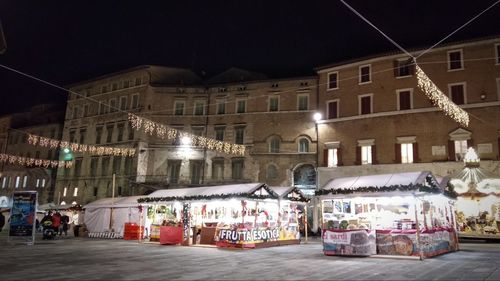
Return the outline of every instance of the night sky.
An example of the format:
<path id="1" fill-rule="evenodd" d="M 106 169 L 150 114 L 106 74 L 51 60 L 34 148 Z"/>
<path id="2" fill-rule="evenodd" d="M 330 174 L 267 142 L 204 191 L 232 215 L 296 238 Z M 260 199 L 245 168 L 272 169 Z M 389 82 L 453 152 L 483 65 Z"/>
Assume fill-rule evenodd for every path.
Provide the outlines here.
<path id="1" fill-rule="evenodd" d="M 0 56 L 0 64 L 13 68 L 61 86 L 138 65 L 150 64 L 188 68 L 210 76 L 232 66 L 265 73 L 272 77 L 314 75 L 313 68 L 353 58 L 395 50 L 394 46 L 340 2 L 335 0 L 323 1 L 186 1 L 109 1 L 18 1 L 0 0 L 0 15 L 8 47 L 6 53 Z M 498 0 L 434 0 L 430 1 L 418 0 L 346 0 L 350 5 L 405 48 L 422 47 L 433 45 Z M 65 92 L 0 68 L 0 115 L 19 111 L 41 102 L 65 102 Z M 454 41 L 500 34 L 500 3 L 446 41 Z"/>

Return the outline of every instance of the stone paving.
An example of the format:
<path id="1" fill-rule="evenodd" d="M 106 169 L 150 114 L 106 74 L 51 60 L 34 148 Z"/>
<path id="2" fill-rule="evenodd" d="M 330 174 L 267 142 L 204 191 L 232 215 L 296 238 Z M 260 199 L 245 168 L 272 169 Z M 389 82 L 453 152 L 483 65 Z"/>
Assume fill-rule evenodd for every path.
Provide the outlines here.
<path id="1" fill-rule="evenodd" d="M 324 256 L 321 244 L 315 241 L 306 244 L 285 246 L 251 250 L 235 250 L 199 247 L 165 246 L 154 243 L 140 243 L 133 241 L 81 238 L 70 237 L 51 241 L 39 240 L 33 245 L 7 243 L 5 233 L 0 238 L 0 280 L 234 280 L 500 280 L 500 244 L 488 243 L 469 243 L 461 244 L 461 251 L 424 260 L 346 257 Z"/>

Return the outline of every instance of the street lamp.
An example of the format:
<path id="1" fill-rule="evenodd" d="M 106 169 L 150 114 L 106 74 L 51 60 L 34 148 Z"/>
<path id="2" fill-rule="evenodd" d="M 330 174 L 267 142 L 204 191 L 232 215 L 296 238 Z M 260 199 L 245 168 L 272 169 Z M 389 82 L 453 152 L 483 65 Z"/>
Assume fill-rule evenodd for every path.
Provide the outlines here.
<path id="1" fill-rule="evenodd" d="M 320 189 L 319 188 L 319 169 L 318 171 L 319 163 L 319 151 L 320 147 L 319 143 L 319 139 L 318 122 L 322 119 L 322 115 L 320 112 L 316 112 L 315 114 L 314 112 L 313 118 L 315 122 L 316 146 L 316 190 Z M 316 232 L 318 228 L 318 203 L 316 197 L 313 197 L 313 225 L 312 229 Z"/>

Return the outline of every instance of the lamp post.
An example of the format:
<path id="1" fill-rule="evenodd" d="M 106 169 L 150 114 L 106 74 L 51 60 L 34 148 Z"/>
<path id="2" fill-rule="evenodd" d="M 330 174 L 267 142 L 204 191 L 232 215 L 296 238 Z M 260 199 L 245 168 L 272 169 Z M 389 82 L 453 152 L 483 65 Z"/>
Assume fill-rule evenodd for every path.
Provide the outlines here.
<path id="1" fill-rule="evenodd" d="M 319 160 L 319 150 L 320 146 L 319 144 L 319 140 L 318 121 L 322 119 L 322 115 L 320 112 L 316 112 L 313 116 L 314 121 L 315 125 L 316 143 L 316 190 L 320 189 L 319 188 L 319 178 L 318 174 Z M 313 225 L 312 229 L 316 232 L 318 228 L 318 203 L 316 197 L 313 197 Z"/>

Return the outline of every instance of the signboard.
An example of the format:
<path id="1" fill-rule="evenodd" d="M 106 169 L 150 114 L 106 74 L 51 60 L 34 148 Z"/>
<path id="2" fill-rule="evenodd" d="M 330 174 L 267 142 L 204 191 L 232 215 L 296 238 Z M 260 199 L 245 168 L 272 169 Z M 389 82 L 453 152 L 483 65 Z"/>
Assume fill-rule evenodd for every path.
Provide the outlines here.
<path id="1" fill-rule="evenodd" d="M 366 256 L 376 254 L 375 230 L 323 230 L 323 250 L 325 255 L 341 255 Z"/>
<path id="2" fill-rule="evenodd" d="M 33 242 L 34 241 L 36 213 L 37 195 L 37 191 L 28 191 L 24 192 L 14 192 L 12 202 L 13 202 L 10 215 L 10 226 L 9 237 L 31 237 Z"/>
<path id="3" fill-rule="evenodd" d="M 228 245 L 245 245 L 249 246 L 261 243 L 281 241 L 294 241 L 300 239 L 300 235 L 297 229 L 291 228 L 288 229 L 284 227 L 261 227 L 257 228 L 217 228 L 215 239 L 219 245 L 225 244 Z"/>

